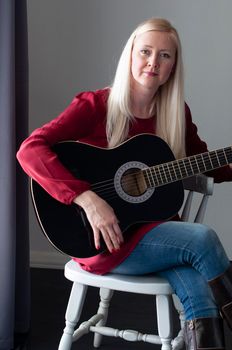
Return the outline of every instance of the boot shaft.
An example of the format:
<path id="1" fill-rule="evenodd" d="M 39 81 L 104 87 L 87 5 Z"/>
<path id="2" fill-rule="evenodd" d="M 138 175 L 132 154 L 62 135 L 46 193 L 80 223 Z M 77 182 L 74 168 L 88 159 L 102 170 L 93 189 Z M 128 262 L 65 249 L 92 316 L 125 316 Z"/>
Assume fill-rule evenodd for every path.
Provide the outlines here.
<path id="1" fill-rule="evenodd" d="M 224 273 L 208 282 L 212 290 L 216 301 L 219 306 L 220 307 L 231 302 L 232 300 L 232 266 L 230 266 Z"/>
<path id="2" fill-rule="evenodd" d="M 232 330 L 232 266 L 230 266 L 225 273 L 208 282 L 210 286 L 214 296 L 216 302 L 220 310 L 221 315 L 226 321 L 230 329 Z"/>
<path id="3" fill-rule="evenodd" d="M 212 350 L 225 350 L 224 337 L 223 322 L 221 318 L 200 318 L 189 321 L 186 321 L 184 331 L 186 347 L 186 350 L 205 350 L 203 349 Z"/>

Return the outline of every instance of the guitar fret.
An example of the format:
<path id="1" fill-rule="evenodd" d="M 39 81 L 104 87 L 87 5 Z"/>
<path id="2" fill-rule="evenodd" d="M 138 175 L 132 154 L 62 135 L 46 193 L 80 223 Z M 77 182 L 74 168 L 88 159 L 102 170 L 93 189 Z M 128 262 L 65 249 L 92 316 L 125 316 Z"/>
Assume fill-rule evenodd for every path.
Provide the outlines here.
<path id="1" fill-rule="evenodd" d="M 222 150 L 224 149 L 220 150 L 216 153 L 218 153 L 218 159 L 220 159 L 219 161 L 220 165 L 223 165 L 227 164 L 227 160 L 226 159 L 224 150 Z"/>
<path id="2" fill-rule="evenodd" d="M 206 170 L 202 159 L 201 154 L 200 155 L 196 155 L 195 157 L 197 161 L 197 165 L 199 169 L 199 172 L 204 172 Z"/>
<path id="3" fill-rule="evenodd" d="M 157 178 L 156 173 L 153 167 L 152 166 L 151 170 L 153 178 L 154 186 L 158 186 L 159 182 Z"/>
<path id="4" fill-rule="evenodd" d="M 203 156 L 203 158 L 207 158 L 205 160 L 205 164 L 208 163 L 207 170 L 209 170 L 213 169 L 213 165 L 210 155 L 208 153 L 204 153 Z"/>
<path id="5" fill-rule="evenodd" d="M 160 175 L 161 173 L 162 182 L 163 184 L 168 182 L 167 181 L 166 173 L 165 173 L 163 164 L 162 163 L 159 167 Z"/>
<path id="6" fill-rule="evenodd" d="M 179 162 L 177 161 L 175 161 L 173 162 L 174 166 L 177 180 L 180 179 L 181 179 L 181 173 L 179 165 Z"/>
<path id="7" fill-rule="evenodd" d="M 175 177 L 174 178 L 173 177 L 174 181 L 178 179 L 175 167 L 174 166 L 174 162 L 171 162 L 170 164 L 172 167 L 173 172 Z"/>
<path id="8" fill-rule="evenodd" d="M 225 149 L 223 149 L 223 153 L 224 153 L 225 160 L 227 160 L 227 158 L 226 154 Z"/>
<path id="9" fill-rule="evenodd" d="M 219 163 L 216 151 L 213 151 L 209 153 L 212 155 L 211 158 L 213 164 L 213 168 L 217 168 L 220 167 L 220 163 Z"/>
<path id="10" fill-rule="evenodd" d="M 207 169 L 203 156 L 203 154 L 201 154 L 202 165 L 204 166 L 204 171 L 208 170 Z"/>
<path id="11" fill-rule="evenodd" d="M 179 160 L 179 161 L 181 172 L 183 177 L 186 177 L 188 174 L 185 164 L 184 160 L 183 159 Z"/>
<path id="12" fill-rule="evenodd" d="M 192 176 L 194 173 L 194 172 L 190 159 L 186 158 L 188 159 L 184 159 L 185 167 L 186 167 L 188 176 Z"/>
<path id="13" fill-rule="evenodd" d="M 148 187 L 156 187 L 160 186 L 183 179 L 201 173 L 223 166 L 227 164 L 232 163 L 232 147 L 228 147 L 226 148 L 214 151 L 202 153 L 185 158 L 168 162 L 168 163 L 159 164 L 150 168 L 144 169 L 144 175 L 145 181 Z"/>
<path id="14" fill-rule="evenodd" d="M 167 183 L 172 181 L 172 176 L 168 165 L 166 164 L 164 164 L 164 171 L 166 172 L 167 182 Z M 166 171 L 165 169 L 166 167 Z"/>
<path id="15" fill-rule="evenodd" d="M 148 183 L 148 187 L 151 187 L 149 188 L 154 187 L 151 185 L 153 185 L 152 181 L 153 179 L 151 171 L 151 168 L 147 168 L 147 171 L 148 175 L 147 173 L 148 177 L 147 175 Z"/>
<path id="16" fill-rule="evenodd" d="M 215 151 L 215 152 L 219 166 L 221 165 L 218 157 L 218 152 Z"/>
<path id="17" fill-rule="evenodd" d="M 186 173 L 187 177 L 189 175 L 187 167 L 185 161 L 184 163 L 184 159 L 183 162 Z"/>
<path id="18" fill-rule="evenodd" d="M 147 188 L 150 187 L 148 174 L 147 169 L 143 169 L 144 177 Z"/>
<path id="19" fill-rule="evenodd" d="M 232 163 L 232 147 L 228 147 L 223 150 L 225 150 L 226 158 L 228 163 Z"/>
<path id="20" fill-rule="evenodd" d="M 157 169 L 157 176 L 159 180 L 160 185 L 161 185 L 163 181 L 162 180 L 162 176 L 160 170 L 160 166 L 161 165 L 157 166 L 156 171 Z"/>
<path id="21" fill-rule="evenodd" d="M 196 157 L 197 156 L 193 156 L 191 157 L 190 158 L 191 163 L 194 173 L 195 174 L 200 173 L 200 171 Z"/>

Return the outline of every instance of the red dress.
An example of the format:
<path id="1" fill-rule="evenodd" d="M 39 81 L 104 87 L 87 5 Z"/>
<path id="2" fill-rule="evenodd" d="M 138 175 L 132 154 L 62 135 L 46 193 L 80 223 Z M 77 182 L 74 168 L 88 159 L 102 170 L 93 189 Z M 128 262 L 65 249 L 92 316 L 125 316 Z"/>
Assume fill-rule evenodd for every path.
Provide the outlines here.
<path id="1" fill-rule="evenodd" d="M 85 92 L 77 95 L 69 106 L 55 119 L 34 131 L 22 144 L 17 154 L 17 158 L 25 172 L 42 186 L 51 196 L 65 204 L 70 205 L 75 197 L 91 187 L 84 181 L 76 179 L 59 161 L 56 155 L 52 152 L 50 147 L 58 142 L 66 140 L 76 140 L 98 146 L 107 148 L 106 127 L 106 107 L 109 89 L 103 89 L 92 92 Z M 134 248 L 139 240 L 152 228 L 161 222 L 154 222 L 136 227 L 133 232 L 133 235 L 129 235 L 118 252 L 112 253 L 106 252 L 90 258 L 80 259 L 75 258 L 82 266 L 86 270 L 99 274 L 103 274 L 108 272 L 123 261 L 130 253 Z M 197 133 L 197 127 L 193 124 L 190 111 L 186 104 L 186 149 L 187 155 L 195 154 L 207 151 L 207 146 L 199 137 Z M 155 126 L 153 118 L 145 119 L 135 118 L 135 122 L 131 124 L 129 132 L 129 137 L 143 133 L 155 133 Z M 214 170 L 210 175 L 214 176 L 216 182 L 228 181 L 232 181 L 232 172 L 229 167 L 225 167 L 218 170 Z"/>

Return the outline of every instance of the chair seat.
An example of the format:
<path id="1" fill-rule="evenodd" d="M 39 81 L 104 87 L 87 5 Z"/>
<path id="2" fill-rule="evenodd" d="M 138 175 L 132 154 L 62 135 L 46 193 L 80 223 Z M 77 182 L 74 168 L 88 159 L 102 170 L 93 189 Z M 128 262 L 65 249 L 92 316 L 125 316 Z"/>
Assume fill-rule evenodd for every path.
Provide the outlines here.
<path id="1" fill-rule="evenodd" d="M 166 279 L 152 275 L 140 276 L 132 276 L 116 274 L 97 275 L 83 270 L 80 266 L 76 261 L 70 260 L 65 266 L 65 277 L 70 280 L 74 282 L 78 282 L 82 284 L 97 287 L 109 288 L 115 290 L 137 293 L 155 295 L 169 295 L 174 293 L 170 285 Z"/>

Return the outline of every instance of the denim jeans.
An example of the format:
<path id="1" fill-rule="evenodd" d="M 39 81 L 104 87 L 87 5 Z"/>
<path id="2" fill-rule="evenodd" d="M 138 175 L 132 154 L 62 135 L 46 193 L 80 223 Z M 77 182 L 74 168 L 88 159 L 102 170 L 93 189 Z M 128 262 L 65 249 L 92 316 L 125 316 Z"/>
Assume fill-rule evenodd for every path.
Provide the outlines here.
<path id="1" fill-rule="evenodd" d="M 159 225 L 147 233 L 137 245 L 130 255 L 119 265 L 110 272 L 115 273 L 133 275 L 141 275 L 153 273 L 166 278 L 169 282 L 182 303 L 185 311 L 185 316 L 187 320 L 203 317 L 218 317 L 219 313 L 210 289 L 207 282 L 224 272 L 229 266 L 230 262 L 217 235 L 212 229 L 205 225 L 193 223 L 169 221 Z"/>

